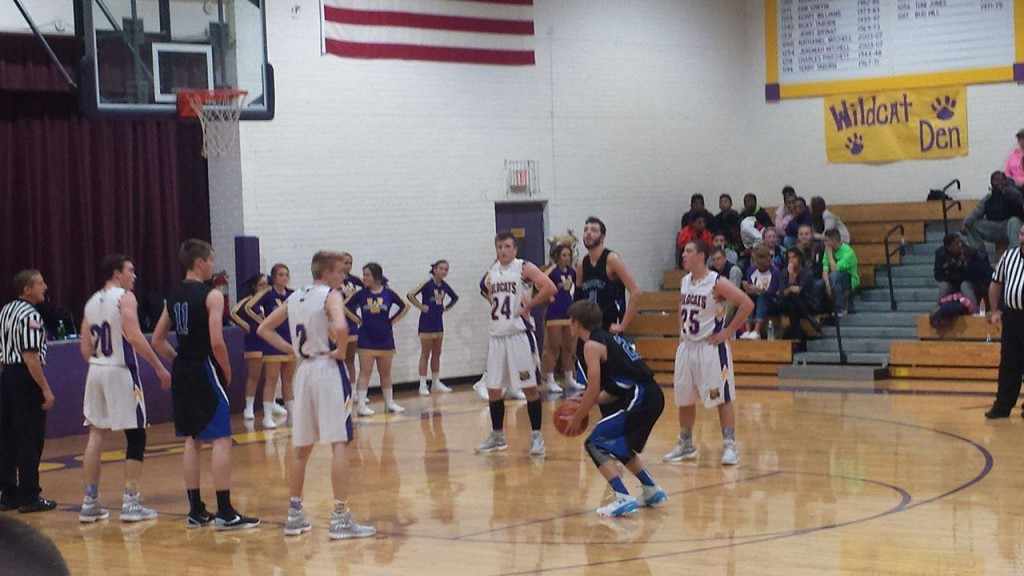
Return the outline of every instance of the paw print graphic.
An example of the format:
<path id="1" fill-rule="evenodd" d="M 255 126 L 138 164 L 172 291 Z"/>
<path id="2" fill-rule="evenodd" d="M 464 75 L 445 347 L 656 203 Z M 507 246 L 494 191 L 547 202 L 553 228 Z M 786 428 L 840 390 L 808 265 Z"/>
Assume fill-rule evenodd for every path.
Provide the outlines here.
<path id="1" fill-rule="evenodd" d="M 846 139 L 846 147 L 852 155 L 857 155 L 861 153 L 864 148 L 863 138 L 859 133 L 854 133 Z"/>
<path id="2" fill-rule="evenodd" d="M 945 121 L 951 119 L 955 114 L 955 109 L 957 104 L 956 100 L 947 95 L 943 98 L 936 98 L 931 107 L 937 119 Z"/>

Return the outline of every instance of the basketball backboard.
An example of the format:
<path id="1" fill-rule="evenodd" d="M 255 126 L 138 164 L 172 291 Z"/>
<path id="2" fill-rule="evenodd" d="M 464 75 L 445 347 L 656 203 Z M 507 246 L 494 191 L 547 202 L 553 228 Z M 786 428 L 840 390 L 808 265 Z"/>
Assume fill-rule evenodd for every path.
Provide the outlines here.
<path id="1" fill-rule="evenodd" d="M 242 120 L 272 119 L 274 112 L 274 71 L 267 61 L 264 0 L 80 0 L 86 52 L 81 73 L 83 105 L 87 112 L 103 115 L 146 116 L 172 116 L 177 113 L 176 92 L 183 90 L 241 89 L 248 92 L 241 116 Z"/>

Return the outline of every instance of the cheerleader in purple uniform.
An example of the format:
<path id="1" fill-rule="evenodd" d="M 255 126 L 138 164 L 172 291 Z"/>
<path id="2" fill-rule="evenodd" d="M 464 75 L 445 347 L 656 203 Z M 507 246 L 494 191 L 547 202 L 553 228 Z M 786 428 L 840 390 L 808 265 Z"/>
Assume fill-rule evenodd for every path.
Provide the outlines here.
<path id="1" fill-rule="evenodd" d="M 267 429 L 273 429 L 277 427 L 273 417 L 282 413 L 274 398 L 279 378 L 286 409 L 283 413 L 287 414 L 291 411 L 293 398 L 292 380 L 296 366 L 294 354 L 286 354 L 264 342 L 263 355 L 264 378 L 263 399 L 264 413 L 263 426 Z M 270 277 L 271 286 L 262 293 L 255 295 L 245 309 L 248 315 L 259 324 L 286 300 L 293 290 L 287 287 L 290 281 L 290 270 L 286 265 L 279 263 L 272 267 Z M 284 322 L 277 328 L 277 332 L 290 343 L 290 331 L 288 323 Z"/>
<path id="2" fill-rule="evenodd" d="M 560 355 L 567 390 L 583 390 L 587 388 L 577 383 L 574 378 L 575 352 L 574 340 L 569 327 L 568 307 L 573 301 L 575 289 L 575 271 L 572 260 L 572 249 L 568 246 L 560 244 L 553 249 L 553 264 L 545 271 L 558 289 L 547 308 L 545 318 L 545 331 L 544 352 L 542 360 L 542 369 L 546 379 L 548 391 L 562 393 L 562 388 L 555 382 L 554 369 Z"/>
<path id="3" fill-rule="evenodd" d="M 248 278 L 245 283 L 247 295 L 240 299 L 230 311 L 230 319 L 245 332 L 244 345 L 247 374 L 245 399 L 246 405 L 243 415 L 245 420 L 253 420 L 255 396 L 262 372 L 264 342 L 256 333 L 257 323 L 254 318 L 243 311 L 253 297 L 266 289 L 269 285 L 266 274 L 258 273 Z"/>
<path id="4" fill-rule="evenodd" d="M 429 397 L 431 389 L 442 392 L 451 392 L 451 388 L 440 382 L 440 358 L 444 333 L 443 314 L 449 311 L 457 302 L 459 298 L 450 286 L 444 281 L 449 271 L 449 263 L 445 260 L 439 260 L 431 265 L 431 277 L 406 295 L 412 305 L 421 311 L 418 330 L 421 343 L 421 351 L 419 363 L 419 395 Z M 432 374 L 431 387 L 427 387 L 427 369 L 429 359 Z M 446 296 L 450 299 L 448 305 L 444 304 Z"/>
<path id="5" fill-rule="evenodd" d="M 386 412 L 401 413 L 406 410 L 394 402 L 392 383 L 392 363 L 395 350 L 393 327 L 409 310 L 402 297 L 386 286 L 381 266 L 372 262 L 363 267 L 363 289 L 356 292 L 346 304 L 346 314 L 351 321 L 359 326 L 357 348 L 360 361 L 359 377 L 357 382 L 358 396 L 357 415 L 368 416 L 375 414 L 366 404 L 368 387 L 374 364 L 376 364 L 385 403 Z M 396 307 L 398 311 L 392 315 L 391 310 Z"/>
<path id="6" fill-rule="evenodd" d="M 342 252 L 342 270 L 344 274 L 344 278 L 341 289 L 346 303 L 356 293 L 363 288 L 363 282 L 357 277 L 350 274 L 353 266 L 353 258 L 348 252 Z M 356 363 L 358 331 L 358 326 L 355 322 L 349 321 L 348 324 L 349 330 L 349 334 L 346 346 L 345 363 L 350 382 L 356 382 Z"/>

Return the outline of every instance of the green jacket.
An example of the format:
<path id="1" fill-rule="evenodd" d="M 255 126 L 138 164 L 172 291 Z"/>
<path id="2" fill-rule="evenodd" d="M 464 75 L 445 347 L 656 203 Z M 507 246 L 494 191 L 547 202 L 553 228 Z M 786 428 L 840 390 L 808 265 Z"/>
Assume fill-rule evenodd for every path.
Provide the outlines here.
<path id="1" fill-rule="evenodd" d="M 851 277 L 851 283 L 854 290 L 859 286 L 858 263 L 856 255 L 851 246 L 847 244 L 842 244 L 838 249 L 834 251 L 834 257 L 836 264 L 837 271 L 848 273 Z M 826 254 L 823 259 L 823 268 L 828 272 L 832 271 L 830 262 Z"/>

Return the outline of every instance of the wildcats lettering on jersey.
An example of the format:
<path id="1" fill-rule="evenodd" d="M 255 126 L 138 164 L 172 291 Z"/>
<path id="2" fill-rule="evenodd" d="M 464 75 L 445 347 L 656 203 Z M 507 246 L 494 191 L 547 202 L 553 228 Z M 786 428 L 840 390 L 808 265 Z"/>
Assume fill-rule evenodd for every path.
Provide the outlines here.
<path id="1" fill-rule="evenodd" d="M 696 282 L 689 273 L 681 281 L 680 292 L 681 338 L 690 341 L 703 341 L 722 328 L 727 311 L 725 303 L 715 299 L 714 294 L 715 284 L 720 277 L 716 272 L 710 271 Z"/>
<path id="2" fill-rule="evenodd" d="M 682 299 L 682 306 L 696 306 L 700 308 L 706 308 L 707 304 L 707 296 L 698 294 L 683 294 Z"/>
<path id="3" fill-rule="evenodd" d="M 524 262 L 519 259 L 515 259 L 507 265 L 503 266 L 497 262 L 490 269 L 482 282 L 482 286 L 490 286 L 491 316 L 490 335 L 495 336 L 502 336 L 523 332 L 528 328 L 520 314 L 523 307 L 528 290 L 523 281 L 523 272 Z"/>
<path id="4" fill-rule="evenodd" d="M 495 282 L 491 284 L 491 293 L 494 294 L 504 293 L 517 294 L 517 290 L 520 282 Z"/>

